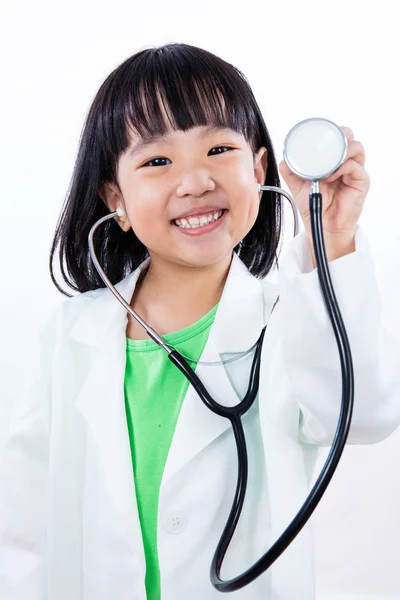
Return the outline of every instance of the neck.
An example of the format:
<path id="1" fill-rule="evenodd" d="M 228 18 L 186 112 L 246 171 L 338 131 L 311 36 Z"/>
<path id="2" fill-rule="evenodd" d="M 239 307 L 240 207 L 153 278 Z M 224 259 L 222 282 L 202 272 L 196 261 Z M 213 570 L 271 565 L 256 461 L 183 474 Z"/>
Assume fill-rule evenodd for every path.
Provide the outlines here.
<path id="1" fill-rule="evenodd" d="M 161 260 L 157 257 L 151 257 L 149 268 L 142 281 L 138 282 L 131 304 L 133 308 L 139 312 L 144 319 L 152 323 L 161 335 L 184 328 L 195 322 L 212 309 L 220 301 L 233 256 L 229 256 L 215 264 L 197 268 L 177 264 Z"/>

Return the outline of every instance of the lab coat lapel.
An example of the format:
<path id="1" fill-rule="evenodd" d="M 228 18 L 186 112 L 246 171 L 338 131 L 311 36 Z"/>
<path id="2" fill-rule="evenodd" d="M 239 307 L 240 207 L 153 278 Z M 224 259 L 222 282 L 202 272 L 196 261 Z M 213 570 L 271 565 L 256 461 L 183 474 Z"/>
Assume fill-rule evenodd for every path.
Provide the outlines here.
<path id="1" fill-rule="evenodd" d="M 89 293 L 95 298 L 88 302 L 70 332 L 70 337 L 87 346 L 86 351 L 81 350 L 82 357 L 86 356 L 88 374 L 76 398 L 75 404 L 86 420 L 96 439 L 101 466 L 108 491 L 123 519 L 123 529 L 130 544 L 138 551 L 136 544 L 141 538 L 141 531 L 138 516 L 129 437 L 125 411 L 124 382 L 126 359 L 126 338 L 127 312 L 107 288 Z M 126 301 L 130 302 L 141 269 L 145 267 L 148 261 L 144 262 L 140 267 L 115 286 Z M 142 567 L 145 560 L 142 555 Z"/>
<path id="2" fill-rule="evenodd" d="M 264 309 L 263 294 L 261 282 L 251 275 L 241 260 L 234 254 L 219 306 L 206 344 L 199 362 L 220 362 L 222 354 L 226 360 L 228 353 L 241 353 L 246 351 L 257 341 L 264 323 Z M 164 471 L 162 486 L 184 466 L 232 425 L 229 420 L 215 414 L 206 407 L 191 384 L 186 394 L 180 413 Z M 229 379 L 226 368 L 222 365 L 216 366 L 206 366 L 198 364 L 195 371 L 213 398 L 218 402 L 226 406 L 233 406 L 239 403 L 242 398 L 238 397 Z M 245 372 L 242 377 L 247 381 L 250 373 Z M 240 361 L 233 368 L 240 369 Z"/>
<path id="3" fill-rule="evenodd" d="M 76 398 L 76 407 L 86 419 L 96 438 L 109 491 L 122 515 L 126 517 L 127 534 L 131 542 L 141 535 L 139 521 L 132 519 L 132 510 L 137 515 L 137 509 L 124 398 L 124 381 L 126 361 L 126 338 L 127 312 L 108 289 L 100 289 L 89 293 L 87 304 L 70 331 L 70 337 L 87 346 L 88 374 Z M 217 313 L 200 360 L 202 362 L 220 362 L 222 354 L 227 359 L 230 353 L 240 353 L 246 351 L 257 341 L 265 321 L 262 283 L 251 274 L 240 259 L 234 254 Z M 163 475 L 162 486 L 200 452 L 231 426 L 229 421 L 213 413 L 203 404 L 193 387 L 189 385 L 178 420 Z M 210 393 L 219 402 L 227 406 L 236 405 L 240 400 L 232 386 L 224 366 L 209 366 L 197 365 L 196 372 Z M 148 265 L 148 258 L 140 267 L 117 284 L 116 288 L 128 303 L 130 303 L 140 271 Z M 272 294 L 268 314 L 276 295 Z M 249 376 L 247 372 L 242 375 L 247 382 Z M 240 369 L 240 362 L 233 368 Z"/>
<path id="4" fill-rule="evenodd" d="M 162 485 L 172 478 L 176 473 L 188 463 L 209 444 L 226 430 L 230 425 L 229 420 L 212 413 L 204 404 L 193 387 L 189 384 L 181 409 L 168 455 L 162 479 Z M 222 404 L 229 406 L 235 405 L 239 401 L 223 366 L 208 366 L 198 365 L 195 371 L 213 398 Z M 205 362 L 220 362 L 221 358 L 211 333 L 200 359 Z"/>

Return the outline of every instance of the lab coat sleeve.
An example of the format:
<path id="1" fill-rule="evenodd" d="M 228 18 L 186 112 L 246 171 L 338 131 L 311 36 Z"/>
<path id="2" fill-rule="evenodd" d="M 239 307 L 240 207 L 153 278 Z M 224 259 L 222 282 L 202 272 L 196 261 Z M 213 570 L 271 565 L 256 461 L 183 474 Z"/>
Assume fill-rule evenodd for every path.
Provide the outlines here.
<path id="1" fill-rule="evenodd" d="M 295 399 L 300 408 L 299 438 L 302 443 L 329 445 L 333 443 L 339 418 L 342 395 L 342 380 L 338 348 L 331 323 L 321 292 L 317 270 L 313 268 L 311 253 L 305 232 L 301 232 L 292 241 L 279 269 L 279 291 L 283 320 L 283 351 L 286 370 Z M 383 324 L 382 305 L 366 236 L 358 223 L 355 238 L 356 251 L 328 263 L 333 286 L 350 344 L 354 373 L 354 400 L 352 422 L 347 442 L 353 444 L 367 444 L 379 442 L 391 434 L 400 423 L 400 341 L 395 339 Z"/>
<path id="2" fill-rule="evenodd" d="M 45 564 L 47 497 L 47 479 L 49 455 L 50 387 L 50 369 L 54 319 L 50 318 L 44 325 L 41 331 L 36 334 L 35 342 L 27 357 L 33 363 L 26 383 L 14 382 L 22 388 L 12 416 L 8 433 L 0 455 L 0 600 L 43 600 L 47 598 L 45 575 Z"/>

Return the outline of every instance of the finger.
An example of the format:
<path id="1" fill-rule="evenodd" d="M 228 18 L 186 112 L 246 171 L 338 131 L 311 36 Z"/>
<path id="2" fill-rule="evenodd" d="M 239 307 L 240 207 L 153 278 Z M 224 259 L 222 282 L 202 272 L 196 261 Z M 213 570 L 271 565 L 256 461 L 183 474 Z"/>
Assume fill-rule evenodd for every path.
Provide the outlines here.
<path id="1" fill-rule="evenodd" d="M 341 177 L 346 176 L 346 184 L 349 185 L 349 182 L 353 181 L 355 183 L 364 183 L 368 188 L 370 180 L 369 176 L 362 165 L 353 159 L 348 159 L 340 168 L 338 171 L 328 178 L 323 180 L 325 182 L 331 182 L 336 180 Z"/>
<path id="2" fill-rule="evenodd" d="M 356 141 L 350 141 L 348 145 L 348 152 L 347 159 L 353 159 L 357 162 L 363 166 L 365 165 L 365 150 L 363 146 L 360 142 Z"/>
<path id="3" fill-rule="evenodd" d="M 346 137 L 348 141 L 350 141 L 354 139 L 354 135 L 353 131 L 350 127 L 346 126 L 340 126 L 341 129 Z"/>

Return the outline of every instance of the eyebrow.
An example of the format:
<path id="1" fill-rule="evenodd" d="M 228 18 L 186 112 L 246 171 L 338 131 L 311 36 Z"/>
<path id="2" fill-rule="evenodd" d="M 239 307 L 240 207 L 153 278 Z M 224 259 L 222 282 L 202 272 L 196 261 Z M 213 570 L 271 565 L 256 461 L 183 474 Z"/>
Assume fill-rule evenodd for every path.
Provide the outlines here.
<path id="1" fill-rule="evenodd" d="M 171 133 L 161 135 L 153 135 L 146 138 L 137 143 L 131 151 L 130 156 L 134 156 L 142 150 L 147 147 L 154 143 L 159 142 L 166 141 L 171 134 Z M 201 139 L 205 138 L 208 134 L 224 131 L 233 131 L 232 129 L 226 126 L 210 125 L 204 128 L 199 134 L 199 136 Z"/>

